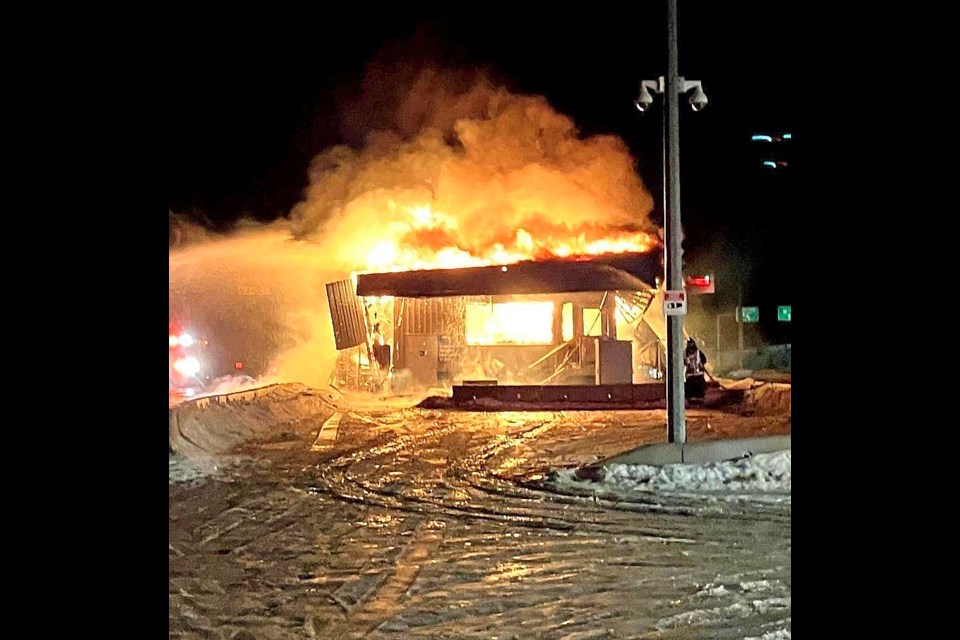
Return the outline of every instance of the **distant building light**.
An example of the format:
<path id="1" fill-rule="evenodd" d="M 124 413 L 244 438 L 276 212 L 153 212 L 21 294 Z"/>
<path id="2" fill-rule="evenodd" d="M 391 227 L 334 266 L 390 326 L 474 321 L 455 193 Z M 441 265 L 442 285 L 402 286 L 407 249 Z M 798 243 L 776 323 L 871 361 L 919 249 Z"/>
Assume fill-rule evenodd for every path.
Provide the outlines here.
<path id="1" fill-rule="evenodd" d="M 785 140 L 790 140 L 792 137 L 791 133 L 786 133 L 781 137 Z"/>
<path id="2" fill-rule="evenodd" d="M 752 136 L 751 141 L 757 141 L 772 142 L 773 140 L 771 136 L 767 135 L 756 134 Z"/>

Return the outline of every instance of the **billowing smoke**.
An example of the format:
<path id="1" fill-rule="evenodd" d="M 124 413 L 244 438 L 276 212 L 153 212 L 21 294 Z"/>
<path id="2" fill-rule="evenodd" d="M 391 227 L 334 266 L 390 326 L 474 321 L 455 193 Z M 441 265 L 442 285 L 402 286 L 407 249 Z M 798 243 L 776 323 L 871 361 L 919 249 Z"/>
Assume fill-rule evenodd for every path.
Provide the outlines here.
<path id="1" fill-rule="evenodd" d="M 267 226 L 247 223 L 228 236 L 213 238 L 181 222 L 171 228 L 170 279 L 171 312 L 200 326 L 228 358 L 242 358 L 268 379 L 326 385 L 336 356 L 323 284 L 357 272 L 441 265 L 445 256 L 457 260 L 444 266 L 574 253 L 593 242 L 628 241 L 657 232 L 648 215 L 654 204 L 635 170 L 635 163 L 622 139 L 607 135 L 581 138 L 570 118 L 556 112 L 543 97 L 513 94 L 479 74 L 428 69 L 417 74 L 407 88 L 399 92 L 395 77 L 389 93 L 379 93 L 381 74 L 367 78 L 357 109 L 376 103 L 376 116 L 361 148 L 334 146 L 317 155 L 309 169 L 309 187 L 288 218 Z M 355 108 L 345 121 L 355 128 L 362 122 Z"/>
<path id="2" fill-rule="evenodd" d="M 169 219 L 169 246 L 171 250 L 177 249 L 185 246 L 209 241 L 215 238 L 215 234 L 210 229 L 210 222 L 202 217 L 170 212 Z"/>
<path id="3" fill-rule="evenodd" d="M 343 276 L 327 265 L 323 248 L 293 239 L 287 220 L 269 225 L 245 224 L 228 236 L 202 240 L 170 251 L 170 315 L 206 343 L 202 359 L 210 376 L 220 377 L 230 373 L 251 375 L 265 381 L 299 381 L 316 387 L 327 383 L 336 357 L 327 307 L 324 283 Z"/>
<path id="4" fill-rule="evenodd" d="M 396 109 L 392 129 L 371 131 L 363 148 L 333 147 L 320 154 L 312 164 L 306 198 L 293 209 L 292 216 L 296 236 L 326 242 L 336 262 L 357 270 L 423 266 L 461 266 L 470 260 L 443 265 L 437 254 L 444 251 L 488 261 L 577 253 L 592 242 L 637 238 L 637 232 L 656 233 L 655 227 L 648 217 L 653 201 L 636 172 L 634 161 L 622 140 L 608 135 L 581 138 L 570 118 L 556 112 L 543 97 L 515 95 L 478 74 L 469 85 L 455 72 L 428 70 L 419 75 Z"/>

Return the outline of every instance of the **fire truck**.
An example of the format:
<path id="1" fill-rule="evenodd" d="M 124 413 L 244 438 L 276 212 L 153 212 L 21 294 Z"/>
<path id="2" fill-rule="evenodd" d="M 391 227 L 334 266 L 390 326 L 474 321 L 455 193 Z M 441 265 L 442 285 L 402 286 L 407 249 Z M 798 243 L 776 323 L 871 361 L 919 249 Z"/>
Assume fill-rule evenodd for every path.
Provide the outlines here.
<path id="1" fill-rule="evenodd" d="M 257 353 L 253 354 L 251 364 L 248 350 L 242 342 L 215 340 L 209 341 L 204 337 L 206 333 L 199 323 L 184 322 L 171 319 L 169 335 L 169 376 L 171 396 L 189 397 L 216 391 L 226 387 L 247 384 L 255 380 L 254 376 L 262 375 L 265 369 L 262 365 L 263 358 Z"/>
<path id="2" fill-rule="evenodd" d="M 201 391 L 209 379 L 209 373 L 205 370 L 203 353 L 206 342 L 171 322 L 169 338 L 169 370 L 170 394 L 189 397 Z"/>

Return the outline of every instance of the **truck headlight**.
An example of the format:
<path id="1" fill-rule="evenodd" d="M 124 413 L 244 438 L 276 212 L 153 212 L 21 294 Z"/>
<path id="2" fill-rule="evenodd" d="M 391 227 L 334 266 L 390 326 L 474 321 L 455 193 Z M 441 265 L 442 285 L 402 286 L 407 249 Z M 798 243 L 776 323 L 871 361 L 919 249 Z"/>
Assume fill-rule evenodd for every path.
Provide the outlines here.
<path id="1" fill-rule="evenodd" d="M 174 364 L 174 369 L 182 375 L 189 376 L 195 376 L 200 370 L 200 361 L 193 356 L 177 359 Z"/>

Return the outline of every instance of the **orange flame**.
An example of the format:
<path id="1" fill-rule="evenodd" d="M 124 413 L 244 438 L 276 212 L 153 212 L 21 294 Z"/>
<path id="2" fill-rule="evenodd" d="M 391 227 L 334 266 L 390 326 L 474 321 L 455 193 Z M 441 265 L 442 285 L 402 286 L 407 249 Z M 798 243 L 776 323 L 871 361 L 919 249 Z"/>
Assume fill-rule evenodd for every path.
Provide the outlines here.
<path id="1" fill-rule="evenodd" d="M 364 267 L 369 271 L 399 271 L 429 269 L 443 269 L 516 263 L 521 261 L 584 257 L 631 252 L 644 254 L 658 246 L 659 240 L 650 233 L 629 229 L 611 230 L 587 223 L 572 228 L 540 217 L 529 217 L 524 227 L 518 228 L 512 237 L 495 236 L 485 245 L 465 246 L 459 236 L 456 218 L 431 209 L 428 204 L 408 208 L 408 219 L 392 225 L 398 233 L 375 244 L 368 252 Z"/>
<path id="2" fill-rule="evenodd" d="M 654 201 L 637 173 L 635 161 L 623 139 L 610 135 L 581 136 L 572 120 L 554 110 L 544 97 L 516 95 L 482 77 L 451 75 L 425 70 L 409 94 L 399 94 L 398 119 L 383 123 L 388 129 L 371 131 L 363 148 L 333 147 L 322 152 L 311 164 L 309 186 L 290 214 L 296 236 L 321 242 L 330 263 L 344 266 L 346 271 L 393 271 L 507 264 L 521 261 L 584 257 L 612 253 L 651 251 L 657 244 L 657 226 L 650 216 Z M 405 123 L 397 132 L 388 127 L 401 123 Z"/>
<path id="3" fill-rule="evenodd" d="M 466 344 L 473 345 L 516 344 L 551 344 L 553 340 L 553 320 L 554 306 L 552 302 L 506 302 L 493 304 L 471 303 L 466 306 Z"/>

